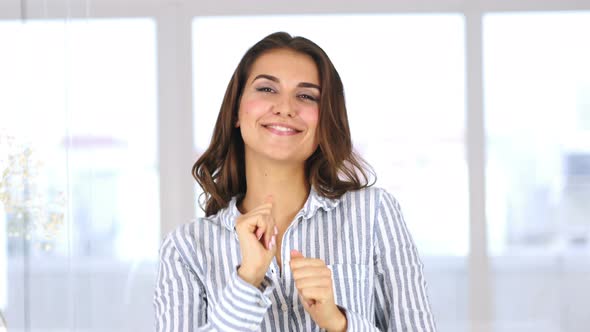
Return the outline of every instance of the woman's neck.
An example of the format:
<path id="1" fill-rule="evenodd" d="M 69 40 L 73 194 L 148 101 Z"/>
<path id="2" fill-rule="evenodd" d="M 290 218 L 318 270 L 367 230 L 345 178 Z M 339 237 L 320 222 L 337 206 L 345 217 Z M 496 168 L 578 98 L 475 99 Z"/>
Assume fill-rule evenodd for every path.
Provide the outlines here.
<path id="1" fill-rule="evenodd" d="M 246 162 L 246 173 L 247 191 L 240 207 L 243 213 L 245 213 L 264 203 L 268 196 L 272 196 L 273 208 L 273 216 L 277 223 L 287 227 L 286 223 L 290 223 L 298 211 L 302 208 L 306 201 L 310 191 L 310 186 L 306 178 L 303 165 L 296 167 L 291 165 L 272 163 L 263 163 L 259 162 L 251 163 Z"/>

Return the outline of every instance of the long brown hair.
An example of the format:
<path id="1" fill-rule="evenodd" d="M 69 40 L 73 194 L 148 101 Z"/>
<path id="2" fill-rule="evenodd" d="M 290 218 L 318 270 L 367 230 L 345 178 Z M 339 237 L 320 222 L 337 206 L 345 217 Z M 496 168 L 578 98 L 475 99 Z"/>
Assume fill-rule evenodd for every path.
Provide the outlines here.
<path id="1" fill-rule="evenodd" d="M 319 103 L 319 122 L 317 130 L 319 146 L 306 162 L 305 167 L 307 177 L 310 183 L 320 195 L 330 198 L 336 198 L 351 190 L 357 190 L 374 184 L 375 178 L 374 173 L 370 166 L 360 157 L 353 150 L 344 97 L 343 84 L 337 71 L 327 55 L 318 45 L 303 37 L 294 37 L 284 32 L 277 32 L 266 37 L 250 48 L 244 55 L 233 74 L 227 88 L 215 126 L 210 145 L 193 166 L 192 174 L 204 191 L 205 199 L 205 208 L 201 205 L 207 216 L 215 214 L 221 209 L 226 207 L 233 196 L 245 194 L 247 189 L 245 171 L 244 144 L 239 127 L 235 128 L 241 96 L 252 66 L 256 59 L 265 52 L 275 49 L 288 49 L 310 56 L 315 62 L 319 72 L 322 92 Z M 369 184 L 369 174 L 373 179 Z"/>

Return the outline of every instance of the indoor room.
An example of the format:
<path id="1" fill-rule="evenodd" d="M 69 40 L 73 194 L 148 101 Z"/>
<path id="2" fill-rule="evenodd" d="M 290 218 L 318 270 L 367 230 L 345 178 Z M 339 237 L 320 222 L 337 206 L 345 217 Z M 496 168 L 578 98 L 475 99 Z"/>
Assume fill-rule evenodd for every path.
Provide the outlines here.
<path id="1" fill-rule="evenodd" d="M 282 31 L 312 40 L 328 55 L 344 87 L 335 91 L 346 103 L 346 113 L 333 120 L 348 122 L 352 151 L 366 162 L 375 187 L 395 198 L 393 217 L 407 233 L 399 247 L 392 243 L 392 269 L 374 278 L 370 277 L 380 266 L 323 262 L 335 283 L 333 304 L 346 319 L 349 331 L 530 332 L 590 332 L 590 21 L 590 0 L 368 0 L 364 1 L 182 0 L 1 0 L 0 5 L 0 332 L 205 331 L 226 331 L 213 321 L 212 309 L 219 301 L 205 298 L 202 318 L 193 305 L 179 309 L 180 315 L 160 318 L 160 308 L 173 306 L 157 294 L 169 291 L 164 253 L 170 235 L 184 225 L 201 223 L 212 215 L 201 208 L 211 196 L 195 181 L 193 166 L 218 144 L 211 138 L 225 131 L 217 127 L 240 62 L 251 47 L 270 34 Z M 372 329 L 357 327 L 339 294 L 338 280 L 371 285 L 389 277 L 398 288 L 385 291 L 376 285 L 368 301 L 385 301 L 399 317 L 377 309 L 364 322 Z M 303 324 L 314 300 L 305 303 L 294 294 L 281 328 L 266 319 L 252 330 L 320 331 L 323 326 L 313 315 Z M 299 110 L 315 109 L 321 133 L 337 133 L 341 127 L 328 130 L 322 111 L 327 107 L 326 75 L 318 64 L 321 87 L 309 88 L 322 96 L 284 106 L 286 115 L 277 110 L 274 116 L 297 120 Z M 365 243 L 360 234 L 321 229 L 326 239 L 333 234 L 375 249 L 379 231 Z M 370 200 L 349 210 L 359 222 L 368 221 L 354 211 L 374 216 L 379 224 L 380 209 Z M 294 267 L 292 250 L 278 263 L 277 286 Z M 193 241 L 205 251 L 206 260 L 221 255 L 214 243 Z M 211 282 L 192 272 L 182 283 L 186 289 Z M 406 249 L 415 254 L 416 266 L 403 266 Z M 245 132 L 245 119 L 240 116 L 231 133 Z M 280 100 L 282 93 L 264 90 L 267 100 Z M 311 198 L 318 183 L 305 180 Z M 310 235 L 310 246 L 322 246 L 323 240 Z M 327 151 L 323 139 L 313 154 Z M 282 66 L 293 75 L 303 75 L 294 67 Z M 302 255 L 324 259 L 324 249 L 317 249 L 318 255 Z M 269 130 L 286 142 L 287 133 Z M 246 156 L 254 154 L 244 136 Z M 414 323 L 414 317 L 428 317 L 425 324 Z M 315 176 L 304 158 L 306 176 Z M 373 253 L 362 249 L 347 258 Z M 288 82 L 270 77 L 268 85 Z M 288 248 L 289 225 L 282 245 Z M 416 292 L 425 294 L 412 303 Z M 240 91 L 239 108 L 246 95 Z M 347 143 L 332 139 L 333 146 Z"/>

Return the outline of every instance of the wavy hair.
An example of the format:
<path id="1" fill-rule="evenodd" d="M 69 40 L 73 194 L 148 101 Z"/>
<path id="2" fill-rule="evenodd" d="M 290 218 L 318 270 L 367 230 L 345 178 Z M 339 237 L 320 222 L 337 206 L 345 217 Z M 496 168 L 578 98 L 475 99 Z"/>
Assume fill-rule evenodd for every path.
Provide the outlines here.
<path id="1" fill-rule="evenodd" d="M 239 127 L 235 128 L 241 96 L 252 66 L 256 59 L 264 53 L 276 49 L 287 49 L 310 56 L 316 64 L 320 76 L 321 94 L 319 102 L 319 121 L 317 131 L 319 146 L 305 163 L 305 170 L 308 181 L 322 197 L 337 198 L 346 192 L 370 186 L 375 183 L 375 175 L 371 167 L 360 157 L 353 150 L 344 96 L 343 84 L 337 71 L 327 55 L 317 44 L 303 37 L 294 37 L 284 32 L 278 32 L 269 35 L 258 42 L 245 53 L 233 74 L 227 87 L 216 122 L 209 147 L 197 160 L 192 169 L 192 174 L 204 192 L 205 198 L 201 205 L 207 216 L 214 215 L 221 209 L 226 207 L 233 196 L 245 194 L 247 189 L 245 171 L 244 144 Z"/>

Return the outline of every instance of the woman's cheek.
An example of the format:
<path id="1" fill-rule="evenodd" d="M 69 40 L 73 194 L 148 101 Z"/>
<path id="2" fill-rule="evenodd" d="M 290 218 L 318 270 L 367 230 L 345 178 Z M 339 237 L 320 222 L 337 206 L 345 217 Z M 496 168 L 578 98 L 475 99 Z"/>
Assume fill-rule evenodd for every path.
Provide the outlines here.
<path id="1" fill-rule="evenodd" d="M 311 147 L 312 153 L 316 149 L 319 143 L 318 127 L 319 119 L 319 109 L 316 107 L 308 107 L 300 111 L 299 116 L 306 125 L 313 135 L 312 141 L 313 146 Z"/>
<path id="2" fill-rule="evenodd" d="M 264 113 L 269 106 L 268 107 L 268 102 L 260 99 L 252 99 L 248 100 L 243 100 L 240 106 L 240 110 L 243 114 L 241 115 L 246 116 L 256 116 L 256 115 Z"/>
<path id="3" fill-rule="evenodd" d="M 303 121 L 307 124 L 308 127 L 317 127 L 317 126 L 319 119 L 319 109 L 316 107 L 307 107 L 302 110 L 299 115 Z"/>

